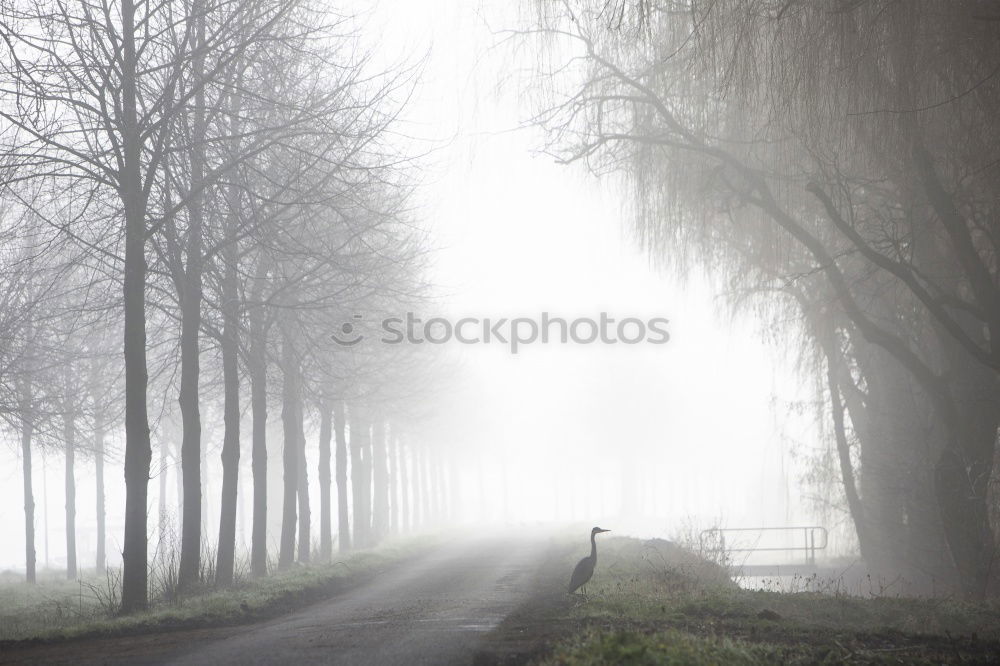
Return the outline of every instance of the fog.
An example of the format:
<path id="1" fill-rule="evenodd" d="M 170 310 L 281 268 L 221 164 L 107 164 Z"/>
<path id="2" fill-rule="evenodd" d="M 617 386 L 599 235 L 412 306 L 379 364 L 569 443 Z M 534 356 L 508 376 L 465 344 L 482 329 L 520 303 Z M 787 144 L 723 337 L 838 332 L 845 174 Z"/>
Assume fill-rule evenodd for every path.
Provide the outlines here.
<path id="1" fill-rule="evenodd" d="M 841 9 L 851 26 L 886 20 L 884 30 L 850 27 L 798 3 L 756 3 L 744 27 L 732 2 L 703 14 L 697 3 L 531 3 L 380 0 L 377 4 L 241 1 L 136 8 L 153 25 L 172 26 L 139 50 L 137 83 L 129 84 L 126 50 L 105 70 L 97 47 L 132 21 L 119 8 L 85 40 L 39 50 L 52 20 L 66 36 L 80 29 L 11 2 L 3 11 L 2 138 L 0 357 L 0 568 L 7 582 L 121 572 L 120 612 L 162 604 L 159 574 L 176 581 L 180 596 L 200 585 L 227 587 L 360 550 L 393 547 L 414 536 L 537 539 L 601 528 L 721 563 L 741 586 L 754 587 L 767 567 L 789 566 L 782 575 L 899 581 L 897 593 L 982 600 L 995 592 L 996 291 L 995 28 L 971 4 L 949 13 L 941 3 L 881 10 L 876 2 Z M 134 119 L 116 91 L 140 107 Z M 100 73 L 84 84 L 73 71 Z M 24 64 L 48 62 L 44 76 Z"/>
<path id="2" fill-rule="evenodd" d="M 423 317 L 540 318 L 543 312 L 569 319 L 609 316 L 669 319 L 670 342 L 663 346 L 613 347 L 600 342 L 526 345 L 515 355 L 508 346 L 446 344 L 434 350 L 434 363 L 456 369 L 447 386 L 434 387 L 433 416 L 420 426 L 419 438 L 436 442 L 458 466 L 451 519 L 460 523 L 612 522 L 624 533 L 673 537 L 692 526 L 797 524 L 816 520 L 803 505 L 798 469 L 789 447 L 805 452 L 821 445 L 812 414 L 790 415 L 788 406 L 814 399 L 781 350 L 760 340 L 759 323 L 749 316 L 729 316 L 704 274 L 681 280 L 656 268 L 628 230 L 623 192 L 540 154 L 541 133 L 525 125 L 526 110 L 505 70 L 508 51 L 492 24 L 513 15 L 496 7 L 438 3 L 432 12 L 417 3 L 384 3 L 360 19 L 374 34 L 385 61 L 419 58 L 420 83 L 408 104 L 403 132 L 427 151 L 417 210 L 430 227 L 434 253 L 430 275 L 436 291 Z M 43 562 L 52 567 L 65 566 L 62 457 L 45 453 L 37 484 L 45 490 L 38 539 L 48 543 Z M 4 450 L 5 491 L 0 518 L 6 526 L 23 521 L 17 448 L 13 439 Z M 78 556 L 85 563 L 94 559 L 96 519 L 90 502 L 80 502 Z M 108 524 L 112 542 L 124 523 L 124 485 L 116 474 L 108 483 Z M 209 489 L 219 487 L 221 431 L 209 418 L 205 426 Z M 168 507 L 175 509 L 176 462 L 152 471 L 150 517 L 157 515 L 159 475 L 167 475 Z M 2 567 L 23 571 L 23 537 L 18 531 L 2 544 Z M 76 488 L 80 498 L 93 496 L 92 475 L 83 473 Z M 241 498 L 240 540 L 249 543 L 246 497 Z M 218 501 L 206 492 L 208 526 L 217 525 Z M 724 405 L 727 419 L 713 418 Z M 307 456 L 318 455 L 309 440 Z M 120 557 L 120 543 L 108 555 Z M 280 493 L 277 476 L 271 495 Z"/>

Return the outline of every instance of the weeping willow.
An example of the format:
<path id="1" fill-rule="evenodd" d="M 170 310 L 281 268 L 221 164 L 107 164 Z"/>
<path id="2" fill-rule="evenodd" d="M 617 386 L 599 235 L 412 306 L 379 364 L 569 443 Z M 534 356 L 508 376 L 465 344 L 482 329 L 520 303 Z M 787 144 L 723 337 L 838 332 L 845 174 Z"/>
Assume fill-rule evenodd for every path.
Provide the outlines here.
<path id="1" fill-rule="evenodd" d="M 654 3 L 641 0 L 541 1 L 526 32 L 546 43 L 547 64 L 536 122 L 547 130 L 547 150 L 565 162 L 584 162 L 592 171 L 622 179 L 634 207 L 635 230 L 652 257 L 681 274 L 707 268 L 734 308 L 752 308 L 785 343 L 798 345 L 806 366 L 821 379 L 836 442 L 843 493 L 866 561 L 873 568 L 901 572 L 937 591 L 954 587 L 973 599 L 989 593 L 995 545 L 990 488 L 997 430 L 997 373 L 1000 368 L 1000 290 L 997 285 L 999 111 L 1000 105 L 1000 14 L 991 3 L 770 0 Z"/>

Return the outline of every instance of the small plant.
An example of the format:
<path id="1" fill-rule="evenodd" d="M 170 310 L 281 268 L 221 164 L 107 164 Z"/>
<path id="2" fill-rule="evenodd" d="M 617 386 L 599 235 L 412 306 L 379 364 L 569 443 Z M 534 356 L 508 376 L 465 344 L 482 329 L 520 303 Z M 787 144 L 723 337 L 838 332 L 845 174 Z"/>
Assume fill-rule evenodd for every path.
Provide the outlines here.
<path id="1" fill-rule="evenodd" d="M 105 568 L 103 580 L 98 582 L 85 582 L 81 580 L 81 584 L 86 586 L 99 607 L 103 616 L 112 617 L 118 613 L 121 607 L 121 599 L 120 595 L 122 582 L 120 568 Z"/>

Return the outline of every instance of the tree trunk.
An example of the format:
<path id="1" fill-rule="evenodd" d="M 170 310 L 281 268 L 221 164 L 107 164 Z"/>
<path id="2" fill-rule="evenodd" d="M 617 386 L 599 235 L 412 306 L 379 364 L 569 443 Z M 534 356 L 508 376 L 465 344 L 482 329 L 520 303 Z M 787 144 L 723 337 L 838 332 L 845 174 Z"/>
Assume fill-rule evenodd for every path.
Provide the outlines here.
<path id="1" fill-rule="evenodd" d="M 336 446 L 336 476 L 338 499 L 338 528 L 339 550 L 343 552 L 349 551 L 352 545 L 349 520 L 347 473 L 348 462 L 347 457 L 347 442 L 345 434 L 345 417 L 343 401 L 337 400 L 333 404 L 334 416 L 334 423 Z"/>
<path id="2" fill-rule="evenodd" d="M 28 411 L 30 402 L 23 402 L 21 408 L 21 442 L 23 485 L 23 494 L 25 518 L 25 548 L 26 582 L 35 584 L 36 578 L 35 526 L 34 522 L 35 506 L 33 496 L 32 469 L 32 419 Z"/>
<path id="3" fill-rule="evenodd" d="M 971 357 L 938 319 L 935 324 L 944 356 L 948 363 L 949 397 L 954 406 L 947 423 L 946 449 L 939 456 L 934 469 L 934 488 L 950 552 L 956 568 L 963 594 L 967 599 L 979 601 L 986 597 L 995 563 L 996 537 L 990 519 L 988 503 L 997 447 L 997 372 Z M 968 282 L 955 280 L 952 289 L 969 288 L 986 317 L 959 310 L 954 317 L 962 334 L 979 348 L 989 347 L 994 353 L 999 349 L 995 335 L 1000 327 L 1000 310 L 994 277 L 981 257 L 967 220 L 938 173 L 930 153 L 918 144 L 913 154 L 922 189 L 951 242 L 951 249 Z M 939 237 L 927 233 L 928 243 L 920 246 L 931 269 L 950 262 L 942 257 Z"/>
<path id="4" fill-rule="evenodd" d="M 421 457 L 421 465 L 422 487 L 423 495 L 422 500 L 424 520 L 424 526 L 426 527 L 436 520 L 435 495 L 436 491 L 432 469 L 432 464 L 430 452 L 424 447 Z"/>
<path id="5" fill-rule="evenodd" d="M 372 452 L 373 479 L 374 483 L 372 502 L 373 510 L 372 531 L 373 545 L 378 543 L 388 534 L 389 520 L 389 497 L 385 421 L 380 415 L 375 421 L 373 429 Z"/>
<path id="6" fill-rule="evenodd" d="M 412 492 L 412 526 L 415 531 L 420 528 L 426 523 L 426 515 L 423 504 L 424 490 L 423 480 L 421 472 L 422 468 L 421 464 L 422 458 L 420 447 L 410 447 L 411 457 L 410 476 L 412 480 L 413 491 Z"/>
<path id="7" fill-rule="evenodd" d="M 167 468 L 168 466 L 167 445 L 166 437 L 161 437 L 159 443 L 159 481 L 158 488 L 159 492 L 158 511 L 158 534 L 159 548 L 162 549 L 166 547 L 167 527 Z"/>
<path id="8" fill-rule="evenodd" d="M 420 462 L 421 467 L 420 471 L 421 481 L 421 502 L 422 524 L 424 528 L 428 527 L 434 518 L 432 504 L 434 490 L 431 478 L 429 472 L 430 466 L 429 455 L 426 447 L 421 447 Z"/>
<path id="9" fill-rule="evenodd" d="M 96 552 L 96 568 L 98 572 L 104 572 L 106 567 L 106 510 L 104 474 L 105 436 L 102 413 L 98 412 L 95 416 L 94 451 L 95 463 L 96 501 L 96 521 L 97 529 Z"/>
<path id="10" fill-rule="evenodd" d="M 266 576 L 267 572 L 267 439 L 267 384 L 266 370 L 262 358 L 253 358 L 250 372 L 252 424 L 252 459 L 253 499 L 251 537 L 251 572 L 256 577 Z M 259 352 L 251 351 L 255 356 Z"/>
<path id="11" fill-rule="evenodd" d="M 285 333 L 282 344 L 282 375 L 283 379 L 282 400 L 283 444 L 283 506 L 279 558 L 279 567 L 283 569 L 290 567 L 294 560 L 297 509 L 296 504 L 299 480 L 298 475 L 299 452 L 298 435 L 296 428 L 296 403 L 299 395 L 297 362 L 292 346 Z"/>
<path id="12" fill-rule="evenodd" d="M 175 486 L 175 493 L 177 505 L 176 508 L 176 516 L 180 519 L 183 515 L 183 477 L 181 471 L 181 449 L 182 443 L 177 428 L 172 430 L 174 438 L 174 445 L 172 455 L 173 459 Z"/>
<path id="13" fill-rule="evenodd" d="M 296 402 L 295 419 L 298 455 L 298 479 L 299 529 L 299 543 L 298 562 L 309 563 L 311 555 L 311 515 L 308 484 L 308 467 L 306 459 L 306 444 L 304 432 L 304 406 L 300 394 Z"/>
<path id="14" fill-rule="evenodd" d="M 508 469 L 508 461 L 505 453 L 501 455 L 500 467 L 501 475 L 501 508 L 503 520 L 508 523 L 510 519 L 510 504 L 509 499 L 510 493 L 508 481 L 509 480 Z"/>
<path id="15" fill-rule="evenodd" d="M 122 115 L 123 169 L 119 175 L 125 218 L 125 248 L 123 290 L 125 390 L 125 429 L 126 435 L 124 472 L 126 487 L 125 523 L 123 544 L 122 611 L 128 613 L 147 606 L 147 499 L 151 454 L 146 400 L 148 378 L 146 364 L 145 292 L 147 266 L 145 258 L 145 203 L 141 180 L 141 138 L 138 130 L 136 100 L 136 80 L 135 13 L 134 0 L 121 0 L 122 85 L 121 96 Z"/>
<path id="16" fill-rule="evenodd" d="M 372 432 L 371 421 L 363 432 L 364 444 L 362 460 L 363 464 L 363 477 L 364 483 L 363 504 L 366 532 L 366 547 L 370 548 L 376 545 L 373 529 L 374 525 L 373 498 L 373 472 L 374 468 L 373 461 Z"/>
<path id="17" fill-rule="evenodd" d="M 45 568 L 49 568 L 50 562 L 49 535 L 48 508 L 47 475 L 47 468 L 44 455 L 42 459 L 43 464 L 42 468 L 43 472 L 43 523 L 44 545 L 44 558 Z"/>
<path id="18" fill-rule="evenodd" d="M 398 451 L 398 470 L 401 501 L 400 504 L 400 526 L 401 532 L 406 533 L 410 531 L 411 524 L 410 503 L 410 474 L 408 473 L 407 456 L 403 441 L 398 436 L 396 440 Z"/>
<path id="19" fill-rule="evenodd" d="M 988 509 L 989 483 L 992 479 L 998 428 L 996 374 L 962 355 L 959 361 L 953 358 L 950 370 L 955 374 L 953 393 L 960 417 L 950 428 L 947 447 L 940 455 L 935 467 L 934 487 L 947 541 L 958 575 L 963 595 L 967 600 L 982 601 L 986 596 L 995 562 L 995 536 L 990 522 Z"/>
<path id="20" fill-rule="evenodd" d="M 367 546 L 369 541 L 370 521 L 365 508 L 367 503 L 366 492 L 366 467 L 364 459 L 364 452 L 367 445 L 368 435 L 368 425 L 360 416 L 356 408 L 352 405 L 348 411 L 351 419 L 350 429 L 351 466 L 354 521 L 354 546 L 363 548 Z"/>
<path id="21" fill-rule="evenodd" d="M 388 464 L 390 499 L 390 508 L 389 525 L 390 533 L 394 534 L 398 534 L 400 530 L 399 525 L 400 512 L 399 511 L 399 457 L 398 453 L 399 445 L 398 436 L 394 427 L 390 429 L 390 437 L 388 441 Z"/>
<path id="22" fill-rule="evenodd" d="M 246 491 L 245 474 L 242 469 L 238 477 L 237 508 L 237 528 L 236 533 L 238 546 L 246 549 L 247 545 L 246 538 L 246 529 L 247 525 L 246 520 Z"/>
<path id="23" fill-rule="evenodd" d="M 199 349 L 201 294 L 200 256 L 201 252 L 200 227 L 192 221 L 188 250 L 188 266 L 184 294 L 182 299 L 181 352 L 181 372 L 179 402 L 183 426 L 181 464 L 183 479 L 183 506 L 181 552 L 178 581 L 181 588 L 188 588 L 199 579 L 202 522 L 201 431 L 199 386 L 200 366 Z"/>
<path id="24" fill-rule="evenodd" d="M 63 416 L 64 427 L 65 473 L 65 524 L 66 546 L 66 560 L 67 564 L 66 575 L 68 580 L 75 580 L 77 576 L 76 527 L 75 447 L 75 415 L 72 407 L 67 399 L 65 406 L 66 411 Z"/>
<path id="25" fill-rule="evenodd" d="M 264 261 L 259 261 L 254 282 L 254 293 L 251 306 L 250 325 L 249 375 L 251 387 L 253 500 L 251 545 L 251 571 L 254 577 L 266 576 L 267 571 L 267 374 L 266 347 L 264 313 L 258 302 L 262 283 L 267 275 Z"/>
<path id="26" fill-rule="evenodd" d="M 933 425 L 934 417 L 927 415 L 935 411 L 919 387 L 915 387 L 906 368 L 881 348 L 855 343 L 866 385 L 864 429 L 854 431 L 867 434 L 860 449 L 859 494 L 863 502 L 866 529 L 864 558 L 869 572 L 878 577 L 903 574 L 912 581 L 922 571 L 934 571 L 926 562 L 910 561 L 905 551 L 910 520 L 906 515 L 906 498 L 916 493 L 911 481 L 920 477 L 918 468 L 925 464 L 906 454 L 907 450 L 922 450 L 920 457 L 928 458 L 928 464 L 937 457 L 942 432 Z M 933 503 L 925 510 L 938 513 Z M 942 532 L 940 550 L 946 550 Z"/>
<path id="27" fill-rule="evenodd" d="M 444 459 L 438 450 L 433 459 L 432 471 L 435 481 L 435 508 L 434 513 L 439 524 L 446 521 L 449 516 L 448 512 L 447 497 L 448 491 Z"/>
<path id="28" fill-rule="evenodd" d="M 981 601 L 985 598 L 989 582 L 994 548 L 989 539 L 992 534 L 987 518 L 985 503 L 985 481 L 980 483 L 970 477 L 988 466 L 984 459 L 976 460 L 964 452 L 958 453 L 951 447 L 942 453 L 936 467 L 935 487 L 945 528 L 945 532 L 958 574 L 963 596 L 968 600 Z"/>
<path id="29" fill-rule="evenodd" d="M 239 205 L 239 196 L 231 186 L 227 227 L 227 242 L 223 253 L 224 269 L 222 292 L 223 327 L 221 345 L 224 391 L 224 440 L 221 455 L 223 473 L 220 506 L 220 523 L 217 555 L 216 586 L 228 586 L 233 583 L 240 453 L 240 408 L 238 358 L 239 299 L 236 268 L 237 252 L 235 233 L 236 222 L 235 215 Z"/>
<path id="30" fill-rule="evenodd" d="M 432 515 L 434 516 L 436 524 L 440 524 L 444 519 L 444 479 L 440 455 L 435 451 L 429 458 L 432 494 Z"/>
<path id="31" fill-rule="evenodd" d="M 330 448 L 332 431 L 331 424 L 331 410 L 329 404 L 326 400 L 321 400 L 319 405 L 320 417 L 319 448 L 319 465 L 318 476 L 320 487 L 320 555 L 322 561 L 327 562 L 332 558 L 331 493 L 331 472 L 330 463 L 331 453 Z"/>
<path id="32" fill-rule="evenodd" d="M 227 265 L 225 279 L 228 284 L 224 289 L 224 302 L 223 307 L 226 312 L 222 340 L 222 353 L 224 396 L 224 440 L 221 455 L 223 476 L 220 506 L 220 522 L 217 553 L 216 586 L 228 586 L 233 584 L 240 453 L 240 414 L 237 337 L 237 304 L 235 268 L 232 273 Z"/>
<path id="33" fill-rule="evenodd" d="M 866 559 L 871 557 L 867 534 L 868 530 L 863 507 L 857 488 L 844 421 L 844 406 L 842 402 L 839 377 L 842 360 L 839 353 L 835 330 L 830 325 L 823 322 L 824 329 L 814 331 L 826 358 L 828 389 L 841 477 L 850 515 L 855 528 L 862 557 Z M 844 380 L 853 381 L 849 374 Z"/>
<path id="34" fill-rule="evenodd" d="M 449 523 L 454 523 L 459 520 L 457 496 L 459 494 L 460 480 L 459 468 L 456 462 L 453 458 L 445 458 L 448 462 L 448 470 L 449 474 L 448 483 L 448 493 L 446 499 L 446 504 Z M 587 499 L 588 515 L 595 516 L 595 512 L 593 508 L 594 492 L 590 492 L 586 494 Z M 657 515 L 655 511 L 653 515 Z"/>
<path id="35" fill-rule="evenodd" d="M 188 203 L 188 233 L 181 305 L 181 334 L 180 339 L 181 371 L 179 400 L 183 425 L 182 464 L 185 495 L 180 564 L 178 582 L 182 589 L 191 586 L 200 576 L 201 535 L 205 527 L 202 503 L 202 453 L 200 407 L 200 354 L 201 308 L 203 297 L 203 189 L 205 162 L 205 137 L 206 131 L 204 86 L 198 85 L 194 98 L 190 155 L 191 185 Z M 193 51 L 192 75 L 197 85 L 203 74 L 204 65 L 205 19 L 200 2 L 195 2 L 192 8 L 196 21 Z"/>
<path id="36" fill-rule="evenodd" d="M 224 440 L 222 454 L 223 478 L 221 494 L 219 539 L 217 555 L 216 584 L 224 587 L 233 583 L 239 477 L 240 447 L 240 388 L 238 363 L 240 314 L 237 267 L 239 259 L 238 234 L 238 219 L 241 201 L 240 190 L 234 183 L 227 187 L 225 243 L 221 253 L 223 272 L 221 289 L 223 322 L 221 345 L 224 389 Z M 241 131 L 242 98 L 240 94 L 230 95 L 230 134 L 237 138 Z M 235 87 L 238 92 L 242 89 L 242 77 L 237 73 Z M 234 152 L 238 151 L 239 139 L 233 138 Z"/>
<path id="37" fill-rule="evenodd" d="M 203 547 L 208 544 L 210 525 L 210 504 L 209 500 L 211 496 L 210 483 L 211 479 L 208 462 L 207 447 L 200 447 L 200 456 L 201 502 L 200 524 L 201 526 L 201 540 Z M 202 564 L 199 557 L 200 566 Z"/>
<path id="38" fill-rule="evenodd" d="M 95 465 L 95 501 L 97 533 L 95 567 L 98 572 L 104 572 L 106 567 L 106 513 L 104 471 L 105 435 L 105 420 L 103 404 L 104 400 L 100 375 L 102 368 L 95 364 L 90 364 L 90 370 L 89 387 L 93 413 L 94 440 L 93 449 Z"/>
<path id="39" fill-rule="evenodd" d="M 361 457 L 362 467 L 361 471 L 362 481 L 362 501 L 361 506 L 363 514 L 363 521 L 365 538 L 363 543 L 364 547 L 369 548 L 374 545 L 373 532 L 372 489 L 373 491 L 372 476 L 373 472 L 372 449 L 371 423 L 366 420 L 362 432 L 362 442 Z"/>

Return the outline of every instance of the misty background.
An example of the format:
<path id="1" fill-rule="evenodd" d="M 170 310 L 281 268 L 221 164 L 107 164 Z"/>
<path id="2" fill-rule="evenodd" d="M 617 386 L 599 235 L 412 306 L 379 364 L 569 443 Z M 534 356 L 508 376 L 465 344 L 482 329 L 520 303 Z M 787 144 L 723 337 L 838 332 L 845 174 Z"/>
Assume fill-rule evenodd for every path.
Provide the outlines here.
<path id="1" fill-rule="evenodd" d="M 419 78 L 397 131 L 423 155 L 414 213 L 429 229 L 433 252 L 428 274 L 435 295 L 418 313 L 428 316 L 538 317 L 543 310 L 563 317 L 668 317 L 671 340 L 666 346 L 530 345 L 514 356 L 505 345 L 444 345 L 433 350 L 434 362 L 455 370 L 445 386 L 435 386 L 434 408 L 412 436 L 440 448 L 455 467 L 452 523 L 480 526 L 575 521 L 613 526 L 616 533 L 673 538 L 685 532 L 714 526 L 825 525 L 834 533 L 830 552 L 849 550 L 854 542 L 843 510 L 816 496 L 805 477 L 828 449 L 814 387 L 796 371 L 796 359 L 750 314 L 732 316 L 718 294 L 725 288 L 696 271 L 683 280 L 652 262 L 629 230 L 631 209 L 625 189 L 542 155 L 543 132 L 528 126 L 524 91 L 535 56 L 511 46 L 501 29 L 522 17 L 506 3 L 386 2 L 360 6 L 358 20 L 379 64 L 415 63 Z M 63 460 L 60 451 L 42 449 L 34 467 L 38 566 L 65 566 Z M 0 524 L 10 527 L 0 545 L 0 568 L 23 571 L 24 542 L 19 457 L 15 432 L 4 431 L 9 444 L 0 450 Z M 220 411 L 210 404 L 203 411 L 205 542 L 216 540 L 222 428 Z M 115 431 L 108 441 L 107 520 L 109 565 L 120 563 L 125 495 L 120 469 L 123 437 Z M 82 564 L 94 560 L 96 523 L 92 461 L 83 460 L 77 473 L 77 549 Z M 169 522 L 178 531 L 178 462 L 171 456 L 162 469 L 154 452 L 148 511 L 151 528 L 157 525 L 161 476 L 165 476 Z M 241 462 L 237 535 L 239 553 L 248 549 L 251 511 L 249 454 Z M 315 470 L 317 423 L 310 423 L 306 434 L 308 466 Z M 270 465 L 269 497 L 280 498 L 280 465 Z M 269 541 L 276 541 L 282 514 L 269 512 Z M 272 437 L 271 461 L 280 461 L 280 439 Z M 319 503 L 318 483 L 311 486 L 313 507 Z M 280 433 L 278 418 L 271 418 L 272 431 Z"/>

